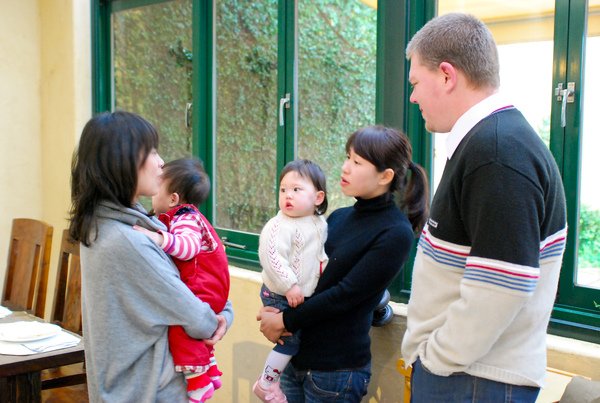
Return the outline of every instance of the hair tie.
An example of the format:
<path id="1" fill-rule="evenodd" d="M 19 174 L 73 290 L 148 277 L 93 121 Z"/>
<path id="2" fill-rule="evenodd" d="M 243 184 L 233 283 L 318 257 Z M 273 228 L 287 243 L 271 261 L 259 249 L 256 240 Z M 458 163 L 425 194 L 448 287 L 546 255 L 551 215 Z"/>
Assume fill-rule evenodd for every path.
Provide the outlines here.
<path id="1" fill-rule="evenodd" d="M 415 164 L 411 161 L 410 163 L 409 161 L 408 168 L 409 169 L 413 171 L 417 168 L 416 167 Z"/>

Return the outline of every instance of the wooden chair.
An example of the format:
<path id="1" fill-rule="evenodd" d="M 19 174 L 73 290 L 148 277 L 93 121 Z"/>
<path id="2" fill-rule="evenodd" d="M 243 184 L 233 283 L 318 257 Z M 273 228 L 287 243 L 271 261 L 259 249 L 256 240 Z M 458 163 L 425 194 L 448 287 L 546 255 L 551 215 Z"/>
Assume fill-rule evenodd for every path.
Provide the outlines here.
<path id="1" fill-rule="evenodd" d="M 68 230 L 63 230 L 58 265 L 54 300 L 52 314 L 52 321 L 73 333 L 82 334 L 81 306 L 81 278 L 79 252 L 79 243 L 72 240 L 69 236 Z M 62 388 L 68 386 L 81 385 L 86 383 L 85 367 L 81 363 L 68 366 L 56 368 L 42 372 L 42 389 Z M 80 389 L 75 393 L 81 393 Z"/>
<path id="2" fill-rule="evenodd" d="M 49 267 L 53 230 L 52 226 L 39 220 L 23 218 L 13 219 L 10 239 L 5 282 L 2 300 L 2 304 L 12 310 L 25 310 L 40 318 L 44 317 Z"/>
<path id="3" fill-rule="evenodd" d="M 62 327 L 70 331 L 81 335 L 82 330 L 81 313 L 81 279 L 79 249 L 79 243 L 72 240 L 69 236 L 68 230 L 65 229 L 62 234 L 56 281 L 55 295 L 52 312 L 52 321 L 58 324 Z"/>
<path id="4" fill-rule="evenodd" d="M 401 358 L 397 360 L 397 369 L 400 374 L 404 377 L 403 400 L 404 403 L 409 403 L 411 394 L 411 383 L 412 367 L 405 368 L 405 361 Z"/>

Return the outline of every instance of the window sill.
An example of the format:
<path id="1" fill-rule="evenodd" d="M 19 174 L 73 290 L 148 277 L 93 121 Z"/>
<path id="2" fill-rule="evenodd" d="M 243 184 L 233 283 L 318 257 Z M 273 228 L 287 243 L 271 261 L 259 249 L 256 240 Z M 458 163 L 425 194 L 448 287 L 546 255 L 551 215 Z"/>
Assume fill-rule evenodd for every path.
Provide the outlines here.
<path id="1" fill-rule="evenodd" d="M 548 367 L 588 377 L 592 379 L 600 379 L 600 345 L 593 343 L 565 337 L 547 334 Z M 401 303 L 389 302 L 395 315 L 406 318 L 407 314 L 407 304 Z"/>

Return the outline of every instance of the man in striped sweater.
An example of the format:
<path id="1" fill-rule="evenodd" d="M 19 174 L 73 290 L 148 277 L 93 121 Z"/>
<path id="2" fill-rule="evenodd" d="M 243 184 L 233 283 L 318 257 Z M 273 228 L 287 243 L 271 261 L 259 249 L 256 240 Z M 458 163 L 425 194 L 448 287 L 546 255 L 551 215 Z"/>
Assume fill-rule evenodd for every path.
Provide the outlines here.
<path id="1" fill-rule="evenodd" d="M 483 23 L 472 16 L 463 14 L 448 14 L 432 19 L 412 38 L 407 48 L 407 56 L 411 62 L 409 80 L 412 86 L 411 101 L 419 106 L 429 132 L 450 133 L 446 144 L 448 159 L 442 178 L 431 205 L 431 214 L 420 240 L 414 266 L 407 329 L 402 344 L 402 353 L 406 363 L 413 365 L 412 396 L 414 402 L 510 401 L 535 402 L 544 378 L 546 363 L 546 331 L 556 292 L 566 237 L 565 199 L 559 171 L 550 152 L 520 112 L 498 95 L 499 73 L 497 49 L 491 33 Z"/>

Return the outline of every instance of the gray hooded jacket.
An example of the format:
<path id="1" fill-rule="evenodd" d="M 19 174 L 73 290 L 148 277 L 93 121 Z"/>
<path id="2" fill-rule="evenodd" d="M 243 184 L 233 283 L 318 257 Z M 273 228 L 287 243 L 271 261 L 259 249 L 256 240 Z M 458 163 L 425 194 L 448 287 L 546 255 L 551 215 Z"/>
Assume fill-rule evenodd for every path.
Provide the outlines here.
<path id="1" fill-rule="evenodd" d="M 97 224 L 97 240 L 92 232 L 91 247 L 81 246 L 83 329 L 90 402 L 188 402 L 185 383 L 182 373 L 176 373 L 168 345 L 167 329 L 172 325 L 181 325 L 191 337 L 201 339 L 210 338 L 217 327 L 217 320 L 209 305 L 196 298 L 179 277 L 179 272 L 168 256 L 144 234 L 133 229 L 134 224 L 153 230 L 166 228 L 156 219 L 147 217 L 143 207 L 128 208 L 104 201 L 96 210 Z M 232 305 L 228 302 L 223 312 L 229 328 L 233 319 Z"/>

